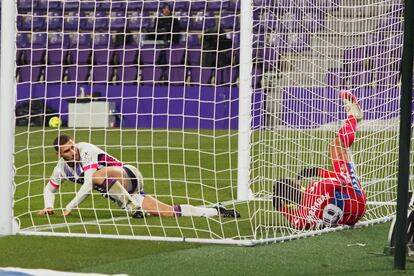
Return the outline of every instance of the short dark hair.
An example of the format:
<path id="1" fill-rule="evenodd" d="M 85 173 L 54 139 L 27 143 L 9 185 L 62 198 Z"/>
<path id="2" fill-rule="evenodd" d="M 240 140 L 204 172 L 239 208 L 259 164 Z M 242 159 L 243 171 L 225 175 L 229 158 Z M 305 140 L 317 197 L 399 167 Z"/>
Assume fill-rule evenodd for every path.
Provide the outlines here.
<path id="1" fill-rule="evenodd" d="M 54 147 L 57 153 L 59 150 L 59 146 L 61 146 L 67 143 L 71 140 L 72 140 L 72 137 L 66 134 L 61 134 L 54 139 L 53 144 Z"/>
<path id="2" fill-rule="evenodd" d="M 280 209 L 285 204 L 290 204 L 292 203 L 299 204 L 302 198 L 302 194 L 301 187 L 298 182 L 290 179 L 281 179 L 273 182 L 273 205 L 276 209 Z"/>

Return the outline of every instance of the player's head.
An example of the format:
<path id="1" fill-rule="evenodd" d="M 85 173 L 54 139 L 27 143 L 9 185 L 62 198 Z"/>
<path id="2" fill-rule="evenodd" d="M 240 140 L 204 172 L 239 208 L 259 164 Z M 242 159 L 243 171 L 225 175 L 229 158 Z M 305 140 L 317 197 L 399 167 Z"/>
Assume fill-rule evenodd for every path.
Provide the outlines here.
<path id="1" fill-rule="evenodd" d="M 171 15 L 171 11 L 170 7 L 168 3 L 165 3 L 162 8 L 162 12 L 164 16 L 169 16 Z"/>
<path id="2" fill-rule="evenodd" d="M 301 200 L 302 196 L 302 192 L 299 182 L 289 179 L 283 179 L 274 181 L 273 186 L 273 206 L 277 209 L 282 208 L 285 204 L 289 204 L 293 203 L 298 204 Z"/>
<path id="3" fill-rule="evenodd" d="M 55 149 L 58 156 L 63 158 L 66 161 L 79 161 L 79 152 L 77 148 L 75 147 L 75 143 L 70 135 L 63 134 L 56 137 L 53 143 Z"/>

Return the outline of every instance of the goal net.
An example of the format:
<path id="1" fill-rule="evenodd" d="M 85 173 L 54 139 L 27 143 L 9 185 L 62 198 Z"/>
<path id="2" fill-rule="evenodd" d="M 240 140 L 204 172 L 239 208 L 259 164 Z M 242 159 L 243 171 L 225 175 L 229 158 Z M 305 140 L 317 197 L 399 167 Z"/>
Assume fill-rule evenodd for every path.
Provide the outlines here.
<path id="1" fill-rule="evenodd" d="M 329 145 L 346 114 L 339 96 L 339 90 L 349 89 L 358 97 L 365 112 L 353 149 L 353 159 L 368 200 L 366 213 L 359 225 L 387 221 L 395 212 L 397 161 L 398 156 L 399 70 L 402 55 L 403 7 L 400 1 L 278 0 L 228 1 L 137 1 L 133 0 L 91 1 L 18 0 L 16 8 L 16 77 L 17 87 L 15 144 L 14 215 L 20 225 L 20 234 L 104 237 L 223 243 L 251 244 L 290 239 L 332 229 L 310 230 L 295 229 L 272 204 L 273 181 L 284 178 L 295 179 L 300 170 L 310 167 L 330 168 Z M 77 142 L 91 143 L 124 163 L 138 168 L 142 175 L 145 193 L 171 206 L 187 204 L 205 208 L 221 205 L 240 212 L 241 217 L 151 216 L 137 219 L 95 190 L 68 217 L 61 214 L 82 186 L 70 181 L 63 182 L 54 194 L 54 215 L 39 216 L 38 212 L 44 208 L 44 190 L 58 160 L 52 141 L 60 134 L 68 134 Z"/>

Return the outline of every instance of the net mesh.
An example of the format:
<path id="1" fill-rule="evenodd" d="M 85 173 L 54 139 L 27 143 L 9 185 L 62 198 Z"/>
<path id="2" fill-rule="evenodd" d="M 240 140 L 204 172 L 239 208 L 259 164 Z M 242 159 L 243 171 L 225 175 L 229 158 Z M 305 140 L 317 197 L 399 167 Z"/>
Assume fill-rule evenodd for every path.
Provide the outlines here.
<path id="1" fill-rule="evenodd" d="M 399 69 L 402 54 L 403 4 L 398 0 L 376 1 L 298 0 L 294 1 L 252 0 L 253 17 L 251 21 L 253 31 L 252 72 L 252 121 L 250 182 L 254 200 L 237 202 L 238 110 L 240 58 L 240 1 L 176 1 L 172 2 L 123 0 L 115 1 L 48 1 L 18 0 L 17 5 L 17 33 L 16 42 L 17 88 L 15 150 L 16 184 L 14 214 L 19 219 L 22 233 L 38 234 L 93 235 L 137 238 L 202 240 L 234 242 L 289 239 L 314 232 L 294 228 L 272 205 L 272 184 L 275 179 L 296 178 L 298 172 L 306 167 L 330 168 L 329 146 L 346 114 L 338 91 L 345 89 L 351 90 L 358 98 L 365 113 L 352 149 L 354 162 L 368 200 L 367 211 L 361 222 L 365 224 L 387 220 L 394 212 L 398 149 Z M 38 216 L 37 212 L 43 208 L 43 190 L 57 161 L 52 144 L 53 139 L 62 132 L 72 135 L 75 141 L 92 143 L 125 163 L 136 166 L 144 176 L 145 192 L 168 204 L 190 204 L 198 206 L 211 206 L 220 203 L 240 211 L 242 218 L 202 217 L 147 217 L 143 219 L 133 219 L 114 203 L 95 192 L 69 216 Z M 67 182 L 56 192 L 55 208 L 58 214 L 75 195 L 80 186 Z M 61 124 L 48 126 L 51 117 L 59 117 Z M 305 188 L 310 181 L 302 181 L 301 186 Z"/>

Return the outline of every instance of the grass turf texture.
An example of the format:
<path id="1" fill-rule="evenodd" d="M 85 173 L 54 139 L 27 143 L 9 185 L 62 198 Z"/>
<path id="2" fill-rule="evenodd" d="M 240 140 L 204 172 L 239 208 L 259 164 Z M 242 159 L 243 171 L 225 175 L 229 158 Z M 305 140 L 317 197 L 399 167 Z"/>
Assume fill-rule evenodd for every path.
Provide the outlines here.
<path id="1" fill-rule="evenodd" d="M 181 243 L 97 239 L 17 236 L 0 238 L 0 267 L 13 266 L 28 268 L 46 268 L 66 271 L 112 273 L 126 273 L 130 275 L 336 275 L 393 275 L 398 273 L 393 268 L 393 257 L 381 254 L 386 243 L 389 223 L 356 229 L 341 231 L 319 236 L 282 243 L 273 244 L 266 246 L 244 247 Z M 407 264 L 407 274 L 414 274 L 414 260 L 408 257 Z M 356 244 L 365 244 L 361 246 Z"/>
<path id="2" fill-rule="evenodd" d="M 51 143 L 59 132 L 55 129 L 32 128 L 16 128 L 16 188 L 14 212 L 20 220 L 22 228 L 54 224 L 64 225 L 53 230 L 59 232 L 126 235 L 135 235 L 198 238 L 250 238 L 255 234 L 263 238 L 286 235 L 291 233 L 282 217 L 271 209 L 269 202 L 259 202 L 243 203 L 236 206 L 243 216 L 239 220 L 216 218 L 163 218 L 151 217 L 140 220 L 132 220 L 124 219 L 116 222 L 110 219 L 126 217 L 126 213 L 96 192 L 88 199 L 68 219 L 58 215 L 47 217 L 40 217 L 35 214 L 43 207 L 42 190 L 57 160 Z M 162 201 L 171 204 L 186 204 L 203 205 L 235 199 L 237 191 L 237 132 L 220 130 L 212 131 L 151 130 L 111 129 L 76 129 L 62 129 L 66 133 L 72 135 L 76 141 L 90 141 L 126 163 L 138 166 L 145 179 L 145 191 L 150 194 L 155 194 Z M 254 190 L 269 191 L 271 180 L 276 176 L 293 178 L 304 164 L 312 164 L 327 168 L 326 164 L 329 164 L 328 145 L 333 136 L 333 132 L 321 131 L 287 131 L 255 132 L 252 137 L 253 176 L 258 176 L 253 185 Z M 395 165 L 389 160 L 395 160 L 396 148 L 395 133 L 389 132 L 380 133 L 363 133 L 359 136 L 370 137 L 356 143 L 356 163 L 364 163 L 360 174 L 370 179 L 372 171 L 376 173 L 376 177 L 391 176 L 395 173 Z M 72 198 L 78 186 L 65 182 L 56 197 L 55 207 L 62 209 Z M 379 214 L 384 215 L 394 211 L 377 206 Z M 285 225 L 282 233 L 273 232 L 278 225 Z M 84 223 L 97 220 L 106 220 L 98 225 Z M 361 151 L 362 146 L 369 151 Z M 375 218 L 368 213 L 366 217 Z"/>

